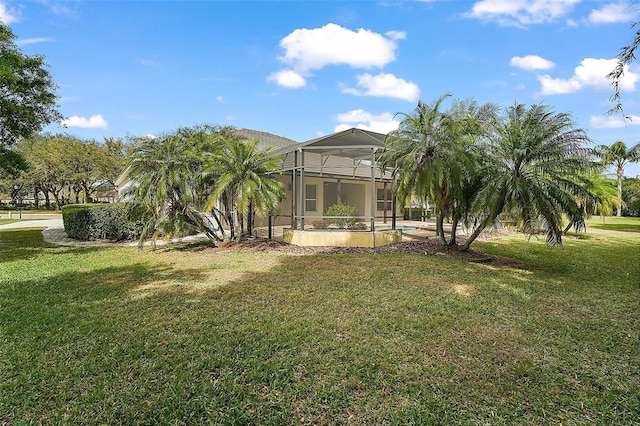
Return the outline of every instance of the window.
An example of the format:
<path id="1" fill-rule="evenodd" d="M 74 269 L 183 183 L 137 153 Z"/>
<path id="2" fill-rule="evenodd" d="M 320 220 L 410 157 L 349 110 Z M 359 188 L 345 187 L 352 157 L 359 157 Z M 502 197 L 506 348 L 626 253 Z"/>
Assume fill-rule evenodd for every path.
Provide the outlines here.
<path id="1" fill-rule="evenodd" d="M 305 184 L 305 211 L 309 211 L 313 212 L 317 211 L 317 185 L 313 184 Z"/>
<path id="2" fill-rule="evenodd" d="M 377 211 L 390 210 L 391 208 L 392 197 L 391 194 L 391 190 L 389 189 L 386 190 L 386 207 L 385 204 L 385 190 L 382 188 L 378 188 L 377 191 Z"/>

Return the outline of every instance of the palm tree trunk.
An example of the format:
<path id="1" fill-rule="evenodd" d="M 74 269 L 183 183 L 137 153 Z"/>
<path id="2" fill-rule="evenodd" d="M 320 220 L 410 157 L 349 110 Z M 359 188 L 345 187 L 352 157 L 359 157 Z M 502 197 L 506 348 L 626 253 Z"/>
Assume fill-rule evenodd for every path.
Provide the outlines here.
<path id="1" fill-rule="evenodd" d="M 436 224 L 436 232 L 438 236 L 439 234 L 442 243 L 446 246 L 448 244 L 445 233 L 444 232 L 444 225 L 443 227 L 444 219 L 444 214 L 441 212 L 439 212 L 437 217 Z"/>
<path id="2" fill-rule="evenodd" d="M 465 243 L 462 248 L 463 252 L 464 251 L 468 250 L 470 246 L 485 229 L 489 226 L 494 223 L 497 218 L 502 212 L 504 208 L 505 204 L 505 198 L 506 194 L 505 191 L 500 192 L 500 198 L 498 202 L 490 210 L 486 217 L 480 223 L 475 229 L 472 234 L 468 237 Z"/>
<path id="3" fill-rule="evenodd" d="M 569 221 L 568 225 L 565 228 L 563 232 L 564 235 L 567 235 L 568 231 L 570 230 L 574 223 L 573 221 Z"/>
<path id="4" fill-rule="evenodd" d="M 451 226 L 452 226 L 450 234 L 449 246 L 456 246 L 457 242 L 456 237 L 456 233 L 459 220 L 458 215 L 454 213 Z"/>
<path id="5" fill-rule="evenodd" d="M 622 183 L 624 170 L 622 167 L 618 167 L 617 172 L 617 181 L 618 197 L 619 203 L 617 211 L 617 217 L 621 217 L 622 215 L 622 206 L 623 202 L 622 197 Z"/>
<path id="6" fill-rule="evenodd" d="M 219 237 L 217 231 L 218 231 L 211 222 L 209 218 L 203 213 L 198 211 L 191 211 L 189 208 L 185 215 L 192 223 L 192 224 L 198 227 L 200 231 L 204 232 L 206 236 L 216 244 L 217 242 L 221 242 L 224 240 Z"/>

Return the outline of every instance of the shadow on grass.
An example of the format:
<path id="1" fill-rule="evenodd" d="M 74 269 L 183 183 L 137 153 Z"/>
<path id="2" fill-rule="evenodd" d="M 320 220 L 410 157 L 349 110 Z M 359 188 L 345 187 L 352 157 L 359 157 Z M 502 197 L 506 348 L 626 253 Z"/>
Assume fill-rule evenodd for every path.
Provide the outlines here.
<path id="1" fill-rule="evenodd" d="M 640 222 L 637 224 L 630 224 L 620 223 L 622 224 L 614 223 L 597 223 L 591 224 L 591 227 L 598 229 L 611 231 L 628 232 L 636 232 L 640 233 Z"/>
<path id="2" fill-rule="evenodd" d="M 31 259 L 36 257 L 44 253 L 60 254 L 75 253 L 80 255 L 103 250 L 105 247 L 83 247 L 61 246 L 44 241 L 40 228 L 18 228 L 0 230 L 0 263 L 7 262 Z"/>
<path id="3" fill-rule="evenodd" d="M 168 252 L 200 252 L 210 248 L 214 247 L 213 243 L 207 239 L 202 241 L 191 242 L 164 246 L 159 246 L 155 249 L 158 250 Z"/>
<path id="4" fill-rule="evenodd" d="M 32 258 L 47 249 L 53 248 L 57 246 L 44 241 L 40 228 L 32 229 L 25 229 L 17 228 L 15 229 L 6 229 L 0 230 L 0 262 L 7 262 L 17 260 Z"/>
<path id="5" fill-rule="evenodd" d="M 205 279 L 206 272 L 199 269 L 178 269 L 165 265 L 150 265 L 146 263 L 136 263 L 124 266 L 110 267 L 88 271 L 70 271 L 33 280 L 14 281 L 9 285 L 0 288 L 0 298 L 4 306 L 0 312 L 0 316 L 7 332 L 14 327 L 16 331 L 42 326 L 53 327 L 64 324 L 70 317 L 78 316 L 85 309 L 102 311 L 105 316 L 111 308 L 132 301 L 131 293 L 143 288 L 154 288 L 156 293 L 162 291 L 169 291 L 177 294 L 183 287 L 182 282 L 193 280 L 197 281 Z M 83 252 L 97 249 L 78 249 Z"/>

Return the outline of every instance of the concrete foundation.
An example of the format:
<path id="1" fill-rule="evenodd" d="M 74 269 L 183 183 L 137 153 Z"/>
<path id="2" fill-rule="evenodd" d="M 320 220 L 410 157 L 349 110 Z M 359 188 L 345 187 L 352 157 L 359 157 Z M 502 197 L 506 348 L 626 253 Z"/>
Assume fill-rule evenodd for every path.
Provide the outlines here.
<path id="1" fill-rule="evenodd" d="M 305 230 L 283 229 L 283 240 L 288 243 L 300 246 L 318 246 L 341 247 L 377 247 L 396 243 L 402 241 L 402 230 L 389 230 L 369 232 L 364 231 L 360 232 L 356 231 L 336 230 Z"/>

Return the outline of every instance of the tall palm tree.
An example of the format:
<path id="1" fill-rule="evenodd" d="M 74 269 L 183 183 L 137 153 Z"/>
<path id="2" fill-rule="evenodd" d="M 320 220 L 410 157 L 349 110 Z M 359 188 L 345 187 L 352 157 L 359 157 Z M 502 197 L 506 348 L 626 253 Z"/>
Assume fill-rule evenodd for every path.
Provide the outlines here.
<path id="1" fill-rule="evenodd" d="M 413 194 L 423 201 L 427 199 L 434 204 L 437 216 L 436 220 L 437 232 L 445 246 L 456 246 L 456 231 L 459 220 L 465 215 L 466 209 L 473 194 L 479 190 L 475 163 L 480 157 L 475 147 L 487 124 L 492 121 L 496 110 L 495 105 L 489 104 L 480 106 L 474 101 L 455 101 L 449 110 L 442 111 L 442 104 L 450 95 L 446 94 L 430 105 L 420 101 L 412 114 L 395 114 L 403 117 L 398 130 L 389 134 L 385 140 L 385 151 L 381 154 L 380 163 L 383 169 L 392 169 L 397 180 L 397 194 L 403 204 Z M 444 221 L 447 217 L 453 221 L 449 241 L 444 232 Z"/>
<path id="2" fill-rule="evenodd" d="M 213 186 L 205 208 L 210 209 L 220 200 L 224 203 L 231 229 L 231 237 L 239 240 L 242 235 L 242 219 L 245 213 L 249 213 L 249 206 L 260 212 L 277 211 L 278 203 L 285 193 L 283 184 L 274 177 L 279 172 L 280 159 L 269 154 L 272 149 L 258 150 L 256 140 L 242 140 L 236 136 L 225 140 L 220 150 L 212 154 L 208 159 L 204 171 L 212 180 Z"/>
<path id="3" fill-rule="evenodd" d="M 447 182 L 448 165 L 454 155 L 448 142 L 444 135 L 442 103 L 451 95 L 445 94 L 429 105 L 419 101 L 412 114 L 397 113 L 395 117 L 402 116 L 402 120 L 397 130 L 388 134 L 385 140 L 385 149 L 380 158 L 380 164 L 383 169 L 391 169 L 397 182 L 396 192 L 399 199 L 403 205 L 414 193 L 422 202 L 428 199 L 434 204 L 437 214 L 437 234 L 446 242 L 443 230 L 444 218 L 448 215 L 451 204 L 451 192 Z"/>
<path id="4" fill-rule="evenodd" d="M 600 155 L 603 165 L 607 166 L 614 165 L 616 169 L 618 196 L 618 201 L 617 216 L 622 217 L 622 208 L 624 204 L 622 197 L 622 181 L 624 177 L 624 169 L 627 164 L 640 161 L 640 143 L 627 150 L 627 146 L 622 141 L 618 141 L 609 146 L 605 145 L 600 145 L 596 148 L 596 152 Z"/>
<path id="5" fill-rule="evenodd" d="M 474 202 L 474 211 L 477 218 L 475 229 L 464 245 L 465 250 L 486 227 L 492 225 L 502 213 L 509 214 L 517 220 L 523 231 L 537 233 L 540 228 L 546 230 L 547 242 L 552 245 L 562 245 L 562 218 L 564 213 L 578 230 L 583 229 L 585 213 L 578 200 L 589 200 L 594 197 L 587 188 L 588 172 L 596 168 L 596 164 L 590 161 L 590 151 L 583 146 L 590 141 L 583 129 L 575 129 L 570 115 L 563 113 L 556 114 L 543 105 L 534 105 L 528 108 L 521 104 L 515 104 L 506 110 L 506 116 L 496 123 L 491 139 L 486 148 L 486 165 L 482 172 L 485 176 L 484 185 Z"/>

